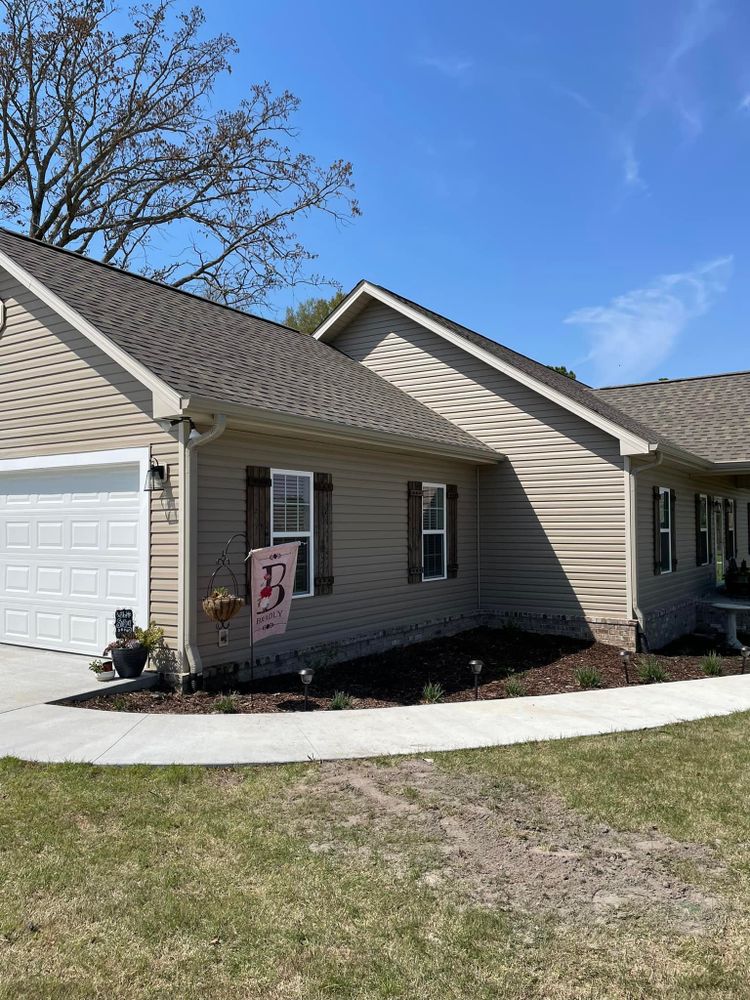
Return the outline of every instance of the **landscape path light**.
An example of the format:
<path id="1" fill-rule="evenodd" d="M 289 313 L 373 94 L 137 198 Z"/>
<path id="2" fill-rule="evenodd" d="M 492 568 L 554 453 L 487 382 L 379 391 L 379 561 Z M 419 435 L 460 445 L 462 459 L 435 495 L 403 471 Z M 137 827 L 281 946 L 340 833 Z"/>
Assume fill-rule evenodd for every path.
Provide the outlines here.
<path id="1" fill-rule="evenodd" d="M 741 673 L 745 674 L 747 665 L 748 657 L 750 657 L 750 647 L 743 645 L 740 650 L 742 661 Z"/>
<path id="2" fill-rule="evenodd" d="M 304 707 L 305 711 L 308 711 L 308 692 L 314 676 L 314 671 L 310 668 L 304 668 L 299 671 L 300 679 L 303 685 L 304 693 Z"/>
<path id="3" fill-rule="evenodd" d="M 479 678 L 484 665 L 483 661 L 479 659 L 473 659 L 469 661 L 469 665 L 474 677 L 474 694 L 475 700 L 478 700 L 479 694 L 478 690 Z"/>
<path id="4" fill-rule="evenodd" d="M 628 649 L 622 649 L 619 654 L 622 662 L 625 675 L 626 684 L 629 684 L 629 668 L 633 654 Z"/>

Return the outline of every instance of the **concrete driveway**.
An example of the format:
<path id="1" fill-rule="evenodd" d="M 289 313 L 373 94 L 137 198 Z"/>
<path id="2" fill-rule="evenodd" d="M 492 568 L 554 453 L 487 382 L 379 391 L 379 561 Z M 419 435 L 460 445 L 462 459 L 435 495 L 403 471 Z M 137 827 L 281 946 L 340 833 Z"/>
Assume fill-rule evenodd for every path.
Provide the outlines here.
<path id="1" fill-rule="evenodd" d="M 0 714 L 90 693 L 101 693 L 103 686 L 88 669 L 91 660 L 89 656 L 0 644 Z M 113 681 L 106 685 L 110 691 L 114 688 L 132 687 L 132 682 Z"/>

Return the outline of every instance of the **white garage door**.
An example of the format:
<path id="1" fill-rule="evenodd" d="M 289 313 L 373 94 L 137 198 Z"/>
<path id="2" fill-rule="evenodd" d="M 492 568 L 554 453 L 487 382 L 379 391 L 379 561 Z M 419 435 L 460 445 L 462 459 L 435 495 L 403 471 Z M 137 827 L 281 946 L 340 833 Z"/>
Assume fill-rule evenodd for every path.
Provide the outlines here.
<path id="1" fill-rule="evenodd" d="M 133 608 L 137 621 L 144 621 L 147 613 L 147 495 L 141 492 L 141 464 L 129 464 L 0 472 L 0 642 L 99 655 L 113 636 L 114 610 L 124 607 Z"/>

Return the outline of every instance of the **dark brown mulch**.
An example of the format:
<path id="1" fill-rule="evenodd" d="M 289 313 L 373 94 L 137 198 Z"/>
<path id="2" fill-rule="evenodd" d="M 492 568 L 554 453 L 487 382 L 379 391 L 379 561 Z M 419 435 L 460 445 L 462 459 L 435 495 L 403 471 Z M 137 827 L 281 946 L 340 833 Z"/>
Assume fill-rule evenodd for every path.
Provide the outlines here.
<path id="1" fill-rule="evenodd" d="M 525 695 L 541 695 L 582 690 L 576 674 L 580 668 L 594 668 L 600 675 L 602 688 L 626 685 L 618 648 L 604 644 L 504 629 L 479 628 L 456 636 L 440 638 L 317 670 L 310 692 L 309 710 L 327 710 L 334 692 L 343 691 L 352 698 L 352 709 L 420 704 L 423 700 L 423 688 L 429 682 L 441 684 L 445 703 L 474 699 L 473 678 L 467 663 L 473 657 L 484 661 L 479 693 L 481 699 L 507 698 L 506 683 L 511 676 L 521 682 Z M 206 714 L 221 711 L 248 713 L 287 712 L 305 709 L 301 686 L 296 672 L 256 681 L 251 700 L 248 684 L 233 686 L 230 692 L 183 694 L 155 690 L 99 696 L 78 704 L 88 708 L 137 712 Z M 716 641 L 690 635 L 653 654 L 667 672 L 670 681 L 704 678 L 700 659 L 716 646 Z M 742 663 L 738 653 L 723 651 L 723 674 L 739 673 Z M 636 664 L 630 668 L 630 684 L 639 684 Z"/>

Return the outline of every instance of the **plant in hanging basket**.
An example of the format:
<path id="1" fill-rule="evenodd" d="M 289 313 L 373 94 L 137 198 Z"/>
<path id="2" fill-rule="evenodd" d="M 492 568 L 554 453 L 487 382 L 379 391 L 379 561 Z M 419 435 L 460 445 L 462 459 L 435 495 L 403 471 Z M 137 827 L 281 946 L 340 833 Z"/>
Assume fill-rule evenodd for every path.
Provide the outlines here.
<path id="1" fill-rule="evenodd" d="M 218 623 L 225 623 L 232 619 L 243 607 L 245 603 L 244 598 L 234 595 L 225 587 L 216 587 L 202 602 L 203 609 L 207 616 Z"/>

